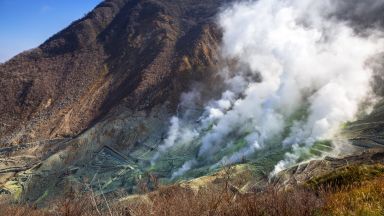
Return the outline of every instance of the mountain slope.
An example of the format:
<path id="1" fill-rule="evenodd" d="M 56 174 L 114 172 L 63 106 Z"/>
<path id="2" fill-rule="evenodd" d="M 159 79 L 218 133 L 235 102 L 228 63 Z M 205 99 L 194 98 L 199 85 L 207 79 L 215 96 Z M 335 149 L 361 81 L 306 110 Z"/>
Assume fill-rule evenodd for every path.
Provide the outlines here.
<path id="1" fill-rule="evenodd" d="M 190 88 L 195 81 L 210 82 L 214 79 L 219 57 L 218 52 L 221 36 L 221 32 L 216 25 L 216 15 L 224 1 L 216 0 L 203 1 L 181 0 L 164 1 L 156 0 L 107 0 L 96 7 L 93 11 L 49 39 L 38 48 L 22 53 L 0 66 L 0 156 L 5 158 L 0 162 L 0 194 L 11 194 L 17 199 L 41 201 L 48 195 L 64 190 L 69 181 L 73 185 L 82 183 L 85 176 L 99 175 L 99 184 L 103 184 L 103 191 L 113 191 L 124 185 L 128 187 L 135 186 L 137 180 L 132 171 L 141 175 L 140 163 L 148 163 L 140 157 L 142 151 L 154 144 L 161 142 L 167 131 L 168 120 L 178 109 L 180 94 Z M 104 149 L 117 150 L 124 160 L 113 154 L 105 154 Z M 116 164 L 115 169 L 103 168 L 102 164 Z M 117 172 L 124 174 L 110 180 Z"/>
<path id="2" fill-rule="evenodd" d="M 204 73 L 201 68 L 215 66 L 220 33 L 214 23 L 214 16 L 222 1 L 166 1 L 110 0 L 102 3 L 87 15 L 52 37 L 37 48 L 20 54 L 9 61 L 0 65 L 0 123 L 0 145 L 14 144 L 60 137 L 73 137 L 89 127 L 115 106 L 121 104 L 135 110 L 146 110 L 167 100 L 175 103 L 181 90 L 187 88 L 191 78 L 206 76 L 209 70 L 205 68 Z"/>
<path id="3" fill-rule="evenodd" d="M 215 94 L 217 78 L 215 73 L 224 61 L 219 56 L 222 33 L 216 24 L 216 17 L 222 6 L 231 0 L 106 0 L 87 15 L 52 37 L 37 48 L 19 55 L 0 66 L 0 158 L 0 194 L 10 195 L 20 200 L 42 202 L 74 187 L 89 187 L 99 194 L 111 194 L 122 189 L 129 193 L 139 192 L 139 184 L 146 183 L 150 189 L 154 188 L 151 181 L 154 177 L 167 183 L 174 181 L 172 173 L 190 158 L 194 158 L 196 153 L 187 148 L 182 149 L 183 156 L 171 153 L 153 163 L 151 159 L 167 136 L 170 117 L 178 115 L 179 111 L 193 112 L 193 108 L 179 106 L 180 95 L 198 82 L 207 84 L 201 90 L 203 96 Z M 371 123 L 384 118 L 382 110 L 379 105 L 374 113 L 364 120 L 348 126 L 348 135 L 351 140 L 364 142 L 360 146 L 367 145 L 367 139 L 382 145 L 380 136 L 382 125 Z M 257 160 L 253 161 L 252 178 L 260 184 L 268 181 L 269 173 L 287 151 L 269 146 L 256 154 Z M 189 172 L 187 178 L 199 177 L 216 172 L 220 167 L 212 168 L 208 165 Z M 223 149 L 219 153 L 225 155 L 242 148 L 246 144 L 245 139 L 238 134 L 229 134 L 235 138 L 234 148 Z M 348 16 L 340 18 L 355 20 L 357 30 L 369 27 L 366 23 L 381 18 L 375 13 L 366 20 Z M 314 151 L 320 152 L 333 150 L 330 146 L 320 143 Z M 236 63 L 229 62 L 228 67 L 237 67 Z M 210 179 L 214 183 L 218 179 L 213 175 Z M 378 74 L 378 88 L 382 81 Z M 287 182 L 295 175 L 287 175 Z M 300 175 L 305 173 L 296 172 L 292 173 Z M 251 79 L 259 80 L 260 76 Z"/>

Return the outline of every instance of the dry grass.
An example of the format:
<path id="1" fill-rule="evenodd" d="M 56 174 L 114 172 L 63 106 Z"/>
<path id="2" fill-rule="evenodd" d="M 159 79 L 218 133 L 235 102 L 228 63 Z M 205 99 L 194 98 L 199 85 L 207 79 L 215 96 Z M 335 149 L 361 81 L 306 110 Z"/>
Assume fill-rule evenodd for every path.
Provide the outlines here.
<path id="1" fill-rule="evenodd" d="M 40 210 L 30 206 L 11 205 L 2 204 L 1 206 L 0 204 L 0 215 L 8 216 L 47 216 L 49 215 L 48 212 L 44 211 L 45 210 Z"/>
<path id="2" fill-rule="evenodd" d="M 293 189 L 286 191 L 279 191 L 272 187 L 266 189 L 262 191 L 244 194 L 239 193 L 237 189 L 231 186 L 230 177 L 225 181 L 220 189 L 207 187 L 201 189 L 197 191 L 180 185 L 160 186 L 156 191 L 131 197 L 112 203 L 103 197 L 97 197 L 92 193 L 81 194 L 75 193 L 67 194 L 65 198 L 54 200 L 43 209 L 39 209 L 33 206 L 10 204 L 0 204 L 0 215 L 31 216 L 41 215 L 46 216 L 56 215 L 61 216 L 86 216 L 97 215 L 120 216 L 145 216 L 149 215 L 162 216 L 193 216 L 197 215 L 206 216 L 216 215 L 231 216 L 291 216 L 352 215 L 370 216 L 384 215 L 384 176 L 382 172 L 382 166 L 374 165 L 373 166 L 347 167 L 309 182 L 310 187 Z"/>
<path id="3" fill-rule="evenodd" d="M 384 215 L 384 177 L 380 177 L 373 180 L 365 181 L 360 184 L 356 185 L 348 186 L 333 193 L 329 193 L 325 205 L 325 211 L 330 213 L 333 215 L 343 215 L 347 216 L 351 215 L 368 216 L 380 216 Z"/>
<path id="4" fill-rule="evenodd" d="M 371 165 L 356 165 L 343 167 L 325 175 L 318 177 L 313 179 L 308 182 L 308 186 L 316 190 L 327 188 L 325 189 L 329 190 L 336 190 L 345 189 L 346 187 L 357 186 L 363 182 L 372 180 L 376 178 L 384 175 L 384 165 L 380 164 L 375 164 Z"/>
<path id="5" fill-rule="evenodd" d="M 113 204 L 110 209 L 106 207 L 105 201 L 101 198 L 97 199 L 90 195 L 73 196 L 53 201 L 44 209 L 38 209 L 32 206 L 12 205 L 0 205 L 0 215 L 33 216 L 41 215 L 46 216 L 56 215 L 63 216 L 89 216 L 94 215 L 127 216 L 145 215 L 168 216 L 223 215 L 240 216 L 244 215 L 257 216 L 263 216 L 268 215 L 273 216 L 310 215 L 314 215 L 321 210 L 322 204 L 321 199 L 312 192 L 305 189 L 287 192 L 279 192 L 271 188 L 259 193 L 252 193 L 242 195 L 228 188 L 221 191 L 215 191 L 208 189 L 203 189 L 196 193 L 190 189 L 183 188 L 179 186 L 170 186 L 166 187 L 162 187 L 156 191 L 151 193 L 139 196 L 135 199 Z"/>
<path id="6" fill-rule="evenodd" d="M 173 188 L 165 188 L 148 198 L 153 202 L 135 202 L 128 204 L 128 208 L 130 215 L 167 215 L 172 216 L 183 215 L 187 216 L 202 215 L 229 215 L 240 216 L 244 215 L 257 216 L 271 215 L 270 216 L 314 215 L 321 210 L 322 204 L 321 199 L 312 192 L 303 189 L 287 192 L 279 192 L 273 189 L 268 189 L 261 193 L 254 193 L 242 195 L 229 191 L 215 192 L 208 189 L 202 190 L 197 194 L 187 189 L 177 187 Z"/>
<path id="7" fill-rule="evenodd" d="M 106 204 L 102 198 L 98 198 L 91 193 L 80 194 L 73 191 L 71 191 L 63 196 L 49 202 L 44 208 L 39 208 L 35 205 L 25 204 L 19 204 L 10 202 L 6 202 L 0 203 L 0 215 L 31 216 L 82 216 L 105 215 L 109 212 Z"/>

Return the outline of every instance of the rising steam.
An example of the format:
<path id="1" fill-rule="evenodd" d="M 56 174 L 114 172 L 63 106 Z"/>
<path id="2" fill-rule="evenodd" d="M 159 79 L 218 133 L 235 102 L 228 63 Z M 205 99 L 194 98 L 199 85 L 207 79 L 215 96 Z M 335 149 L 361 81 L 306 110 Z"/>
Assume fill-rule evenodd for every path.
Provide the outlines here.
<path id="1" fill-rule="evenodd" d="M 338 134 L 343 123 L 354 120 L 362 104 L 370 98 L 374 98 L 371 86 L 373 73 L 367 61 L 384 50 L 383 33 L 374 27 L 366 28 L 363 32 L 355 27 L 353 21 L 344 19 L 337 14 L 349 7 L 347 1 L 336 2 L 329 0 L 320 1 L 312 0 L 260 0 L 234 4 L 219 15 L 218 22 L 223 30 L 222 58 L 232 60 L 236 66 L 230 65 L 224 66 L 220 74 L 224 79 L 225 90 L 219 99 L 213 99 L 207 102 L 201 115 L 194 118 L 189 115 L 181 115 L 172 118 L 168 137 L 154 157 L 153 164 L 159 159 L 164 152 L 176 148 L 195 153 L 187 158 L 172 174 L 173 178 L 182 175 L 190 169 L 205 166 L 214 168 L 222 164 L 239 162 L 245 158 L 252 158 L 255 153 L 269 146 L 280 146 L 286 153 L 276 165 L 273 172 L 277 172 L 299 161 L 303 153 L 308 151 L 316 142 L 324 140 L 333 140 Z M 383 5 L 383 1 L 365 1 L 359 3 L 359 8 L 351 12 L 355 17 Z M 197 89 L 184 95 L 183 103 L 192 103 L 201 94 Z"/>

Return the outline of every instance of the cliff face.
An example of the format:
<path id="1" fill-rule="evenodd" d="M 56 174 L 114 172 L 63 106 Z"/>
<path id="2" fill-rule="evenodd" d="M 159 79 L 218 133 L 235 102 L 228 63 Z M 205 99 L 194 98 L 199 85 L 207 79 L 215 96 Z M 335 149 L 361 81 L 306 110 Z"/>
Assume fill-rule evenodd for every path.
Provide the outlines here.
<path id="1" fill-rule="evenodd" d="M 223 1 L 205 1 L 178 0 L 168 1 L 144 0 L 107 0 L 99 5 L 87 15 L 52 37 L 36 49 L 22 53 L 0 66 L 0 146 L 15 144 L 61 137 L 73 137 L 92 125 L 117 105 L 125 106 L 134 110 L 149 110 L 156 105 L 171 101 L 169 109 L 173 109 L 181 91 L 187 88 L 191 80 L 209 76 L 211 70 L 215 67 L 217 60 L 216 54 L 221 33 L 214 24 L 216 13 Z"/>

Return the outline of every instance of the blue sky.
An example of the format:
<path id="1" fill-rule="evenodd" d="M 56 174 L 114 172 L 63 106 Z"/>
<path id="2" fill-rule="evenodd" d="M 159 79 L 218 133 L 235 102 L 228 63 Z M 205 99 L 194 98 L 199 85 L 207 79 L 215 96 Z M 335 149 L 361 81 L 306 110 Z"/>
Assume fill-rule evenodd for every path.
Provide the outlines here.
<path id="1" fill-rule="evenodd" d="M 38 46 L 51 36 L 67 26 L 72 22 L 82 17 L 103 0 L 0 0 L 0 62 L 4 62 L 15 55 L 21 52 Z"/>

